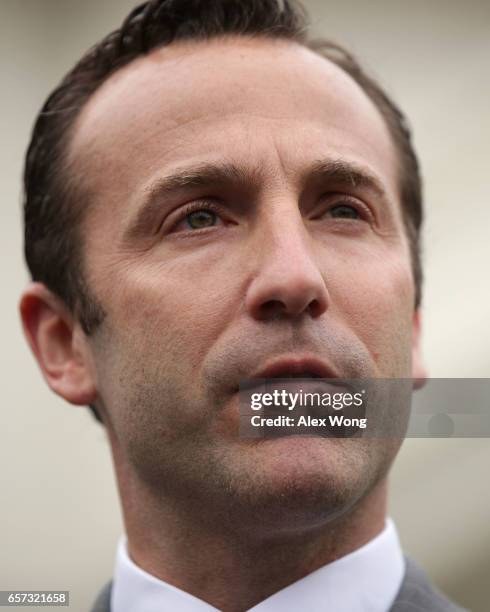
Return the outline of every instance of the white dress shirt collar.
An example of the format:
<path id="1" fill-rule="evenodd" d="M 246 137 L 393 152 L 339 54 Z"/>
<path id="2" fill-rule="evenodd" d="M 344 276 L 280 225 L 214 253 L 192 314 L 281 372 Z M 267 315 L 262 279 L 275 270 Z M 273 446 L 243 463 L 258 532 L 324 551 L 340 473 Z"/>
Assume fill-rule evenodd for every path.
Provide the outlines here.
<path id="1" fill-rule="evenodd" d="M 296 612 L 300 610 L 307 612 L 387 612 L 391 606 L 403 580 L 405 565 L 395 526 L 388 518 L 384 530 L 367 544 L 347 555 L 320 568 L 269 597 L 252 608 L 248 612 Z M 122 536 L 118 546 L 111 599 L 111 612 L 217 612 L 215 607 L 143 571 L 128 557 L 126 537 Z"/>

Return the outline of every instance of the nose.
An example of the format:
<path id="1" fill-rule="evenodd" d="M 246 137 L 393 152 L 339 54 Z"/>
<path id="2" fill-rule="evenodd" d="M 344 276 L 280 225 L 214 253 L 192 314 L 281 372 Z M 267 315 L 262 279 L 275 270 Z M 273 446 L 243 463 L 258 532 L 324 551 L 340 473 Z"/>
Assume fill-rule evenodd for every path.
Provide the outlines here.
<path id="1" fill-rule="evenodd" d="M 246 297 L 246 309 L 255 320 L 265 320 L 279 318 L 296 318 L 306 314 L 314 318 L 321 316 L 327 309 L 329 301 L 327 286 L 312 252 L 311 240 L 300 213 L 297 209 L 289 212 L 284 211 L 269 215 L 268 219 L 263 221 L 253 243 L 255 268 L 253 279 L 249 285 Z"/>

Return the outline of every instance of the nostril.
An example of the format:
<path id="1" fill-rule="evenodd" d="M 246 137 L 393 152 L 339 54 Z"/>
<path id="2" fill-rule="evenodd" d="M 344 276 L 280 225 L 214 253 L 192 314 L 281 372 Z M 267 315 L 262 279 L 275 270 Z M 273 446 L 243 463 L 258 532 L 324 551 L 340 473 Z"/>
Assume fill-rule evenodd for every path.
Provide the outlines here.
<path id="1" fill-rule="evenodd" d="M 283 269 L 273 271 L 266 269 L 263 273 L 254 278 L 246 295 L 246 308 L 254 318 L 263 320 L 268 319 L 285 318 L 304 316 L 319 318 L 328 308 L 328 293 L 323 279 L 320 275 L 310 276 L 293 271 L 289 275 Z"/>
<path id="2" fill-rule="evenodd" d="M 298 313 L 294 313 L 280 300 L 270 300 L 261 304 L 259 311 L 259 318 L 268 319 L 276 317 L 281 317 L 286 315 L 299 314 L 307 311 L 312 317 L 317 318 L 323 313 L 325 309 L 320 300 L 314 299 L 308 305 L 305 310 L 304 308 L 298 309 Z"/>
<path id="3" fill-rule="evenodd" d="M 261 305 L 260 310 L 260 315 L 264 318 L 268 318 L 279 315 L 283 313 L 285 309 L 285 305 L 279 300 L 269 300 Z"/>
<path id="4" fill-rule="evenodd" d="M 308 306 L 308 309 L 312 317 L 316 318 L 320 316 L 324 311 L 325 310 L 319 300 L 315 299 L 313 300 L 312 300 Z"/>

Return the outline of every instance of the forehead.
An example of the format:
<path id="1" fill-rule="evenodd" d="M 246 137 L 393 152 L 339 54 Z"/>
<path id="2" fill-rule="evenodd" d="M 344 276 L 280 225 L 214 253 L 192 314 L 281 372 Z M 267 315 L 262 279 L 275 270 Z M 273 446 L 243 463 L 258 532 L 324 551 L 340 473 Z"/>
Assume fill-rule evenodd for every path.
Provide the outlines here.
<path id="1" fill-rule="evenodd" d="M 225 160 L 229 163 L 248 164 L 251 170 L 261 169 L 272 180 L 289 180 L 314 160 L 341 158 L 365 167 L 380 179 L 388 193 L 394 196 L 397 190 L 396 155 L 385 123 L 378 110 L 354 81 L 336 65 L 291 41 L 229 37 L 210 41 L 174 43 L 135 60 L 111 76 L 88 101 L 77 119 L 70 146 L 71 162 L 95 198 L 95 212 L 104 202 L 105 213 L 128 215 L 138 196 L 151 179 L 185 163 L 200 164 Z"/>

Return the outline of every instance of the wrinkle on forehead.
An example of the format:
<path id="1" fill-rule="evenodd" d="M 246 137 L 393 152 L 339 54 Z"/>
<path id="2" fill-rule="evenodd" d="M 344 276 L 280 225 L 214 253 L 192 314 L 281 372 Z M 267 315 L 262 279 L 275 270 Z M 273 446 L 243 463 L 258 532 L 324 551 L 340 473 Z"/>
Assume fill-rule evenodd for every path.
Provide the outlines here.
<path id="1" fill-rule="evenodd" d="M 107 200 L 131 193 L 152 175 L 169 164 L 181 162 L 189 158 L 200 158 L 203 162 L 214 156 L 253 158 L 256 164 L 267 164 L 283 173 L 297 166 L 298 159 L 308 157 L 309 149 L 316 160 L 322 147 L 335 158 L 344 155 L 360 162 L 368 162 L 375 172 L 385 178 L 390 192 L 397 189 L 396 153 L 384 120 L 374 105 L 355 82 L 336 65 L 296 43 L 288 41 L 231 37 L 203 42 L 180 42 L 154 51 L 134 61 L 111 76 L 89 100 L 77 119 L 71 145 L 71 155 L 92 191 Z"/>
<path id="2" fill-rule="evenodd" d="M 155 50 L 148 55 L 138 58 L 112 75 L 91 97 L 80 114 L 73 144 L 100 137 L 105 128 L 114 131 L 139 118 L 138 129 L 143 127 L 144 119 L 154 119 L 158 110 L 158 123 L 147 123 L 147 129 L 151 131 L 164 125 L 167 130 L 207 116 L 233 112 L 244 112 L 264 117 L 285 119 L 306 113 L 305 102 L 311 107 L 314 101 L 309 94 L 316 94 L 325 111 L 334 110 L 338 113 L 345 109 L 345 116 L 354 109 L 358 114 L 377 122 L 377 126 L 388 135 L 385 123 L 378 111 L 353 79 L 332 62 L 296 43 L 290 41 L 231 37 L 199 42 L 180 42 Z"/>

